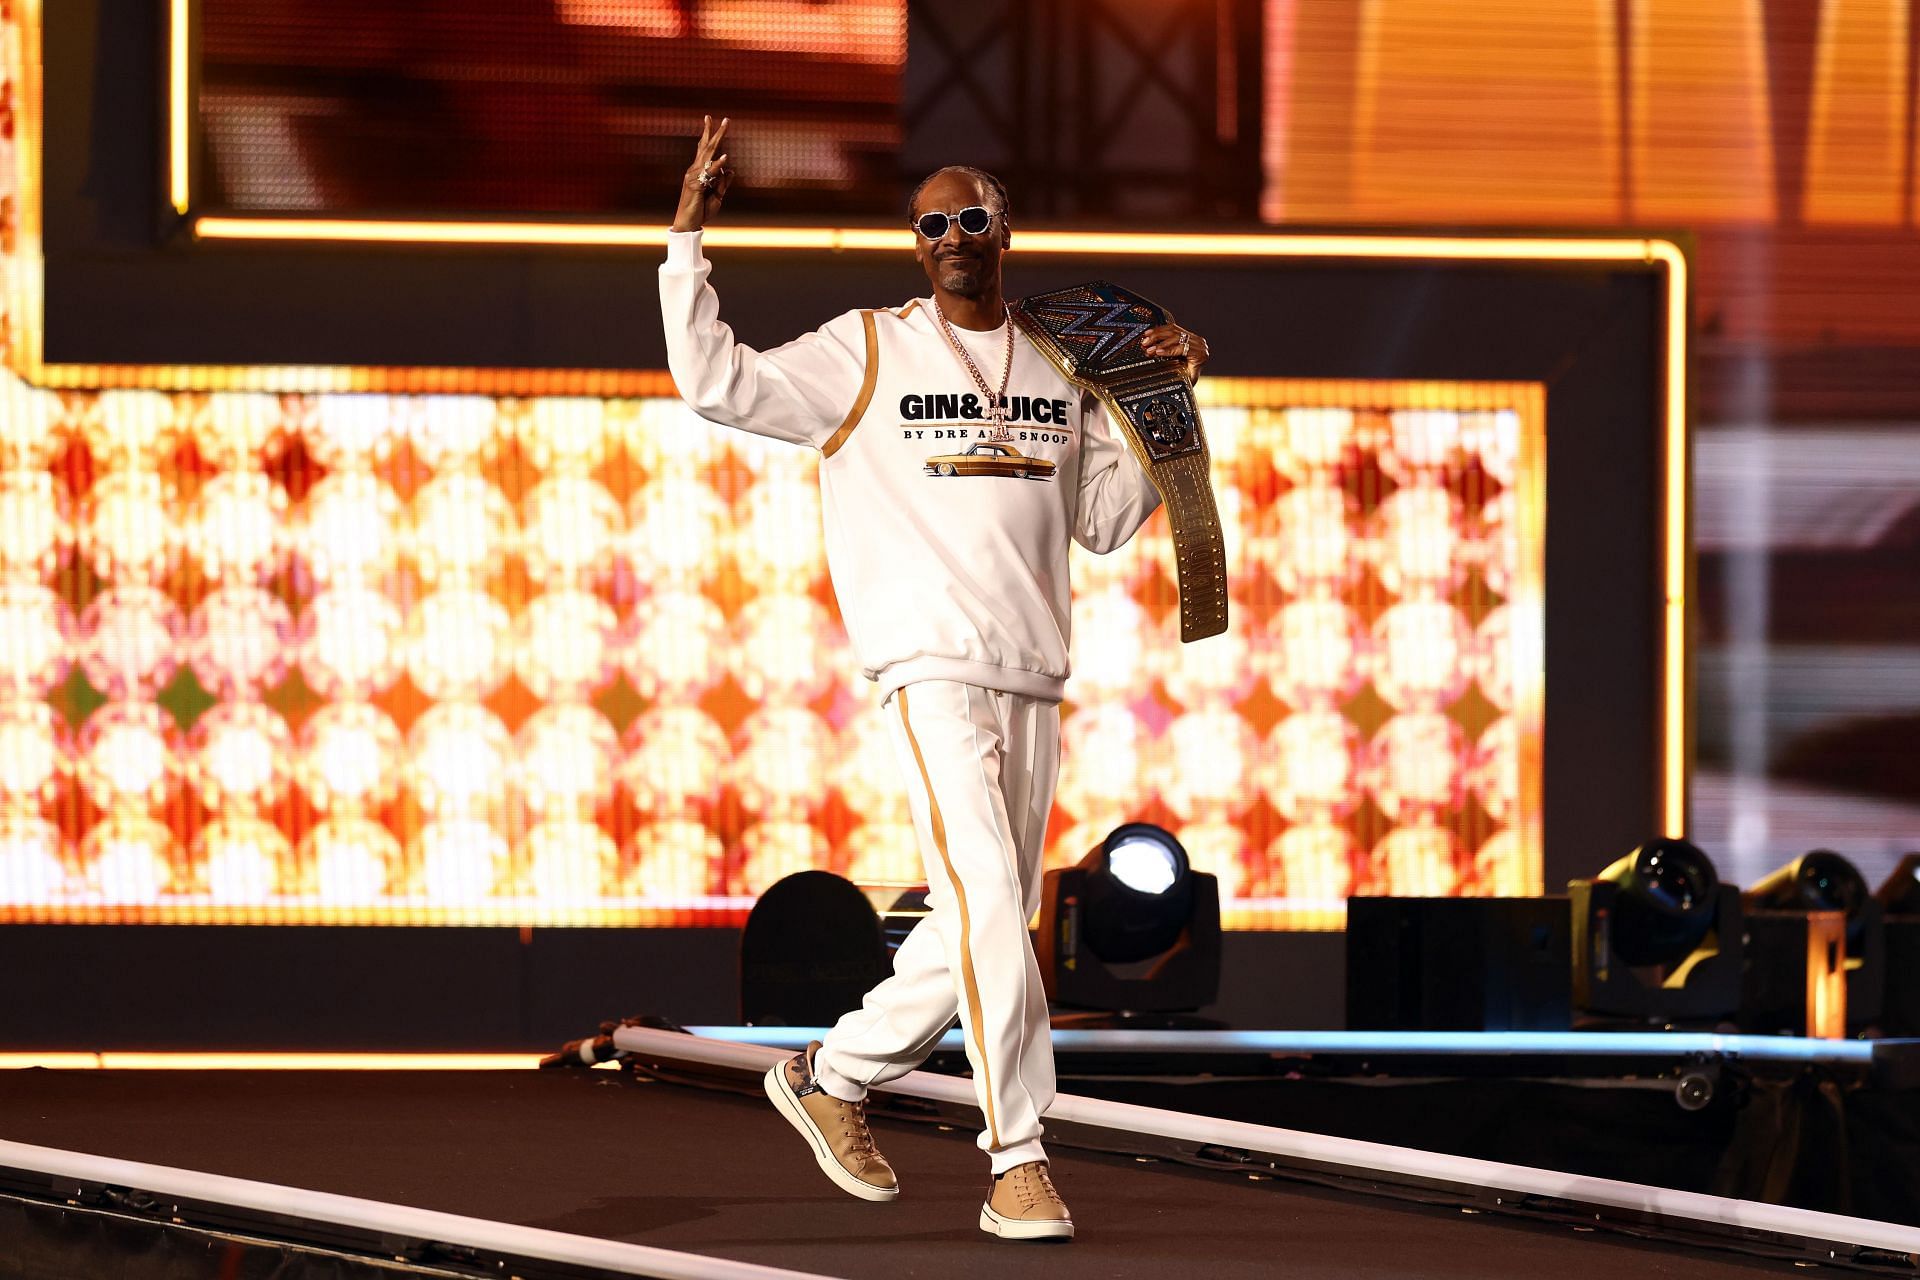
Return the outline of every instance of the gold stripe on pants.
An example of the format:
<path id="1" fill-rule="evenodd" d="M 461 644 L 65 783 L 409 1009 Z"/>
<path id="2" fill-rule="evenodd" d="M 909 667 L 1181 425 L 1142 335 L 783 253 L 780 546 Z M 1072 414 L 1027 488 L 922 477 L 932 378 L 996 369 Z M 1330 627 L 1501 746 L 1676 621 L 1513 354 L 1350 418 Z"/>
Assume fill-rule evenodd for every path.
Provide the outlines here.
<path id="1" fill-rule="evenodd" d="M 975 1039 L 975 1047 L 983 1076 L 986 1119 L 994 1145 L 1000 1145 L 992 1097 L 992 1085 L 983 1029 L 983 1017 L 971 952 L 971 928 L 967 898 L 960 878 L 953 867 L 947 845 L 945 826 L 919 744 L 913 733 L 908 713 L 908 692 L 904 687 L 895 693 L 902 724 L 927 794 L 933 838 L 944 870 L 955 892 L 960 924 L 960 948 L 962 979 L 970 1013 L 968 1024 Z"/>

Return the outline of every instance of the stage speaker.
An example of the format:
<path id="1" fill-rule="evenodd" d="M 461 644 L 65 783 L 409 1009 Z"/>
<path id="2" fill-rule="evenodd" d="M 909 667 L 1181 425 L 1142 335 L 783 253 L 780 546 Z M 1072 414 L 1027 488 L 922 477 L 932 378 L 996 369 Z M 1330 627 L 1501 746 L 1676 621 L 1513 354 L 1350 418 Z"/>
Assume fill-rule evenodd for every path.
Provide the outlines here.
<path id="1" fill-rule="evenodd" d="M 1847 1033 L 1846 913 L 1839 910 L 1799 911 L 1749 910 L 1746 915 L 1746 959 L 1738 1024 L 1743 1032 L 1843 1039 Z"/>
<path id="2" fill-rule="evenodd" d="M 785 877 L 766 890 L 752 908 L 741 937 L 741 1021 L 748 1026 L 830 1026 L 842 1014 L 860 1005 L 866 992 L 889 973 L 891 967 L 878 916 L 868 898 L 850 882 L 826 871 L 810 870 Z"/>
<path id="3" fill-rule="evenodd" d="M 1347 1027 L 1354 1030 L 1568 1030 L 1571 1024 L 1571 945 L 1568 901 L 1563 898 L 1491 898 L 1485 899 L 1358 897 L 1347 900 Z"/>

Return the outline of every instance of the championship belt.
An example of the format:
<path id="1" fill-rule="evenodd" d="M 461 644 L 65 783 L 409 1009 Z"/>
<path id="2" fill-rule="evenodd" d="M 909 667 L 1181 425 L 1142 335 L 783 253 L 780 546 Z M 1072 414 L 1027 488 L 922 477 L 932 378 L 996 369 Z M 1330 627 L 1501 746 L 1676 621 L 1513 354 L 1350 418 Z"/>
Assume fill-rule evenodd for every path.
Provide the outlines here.
<path id="1" fill-rule="evenodd" d="M 1182 641 L 1189 642 L 1223 632 L 1228 624 L 1227 579 L 1223 535 L 1210 482 L 1209 457 L 1199 413 L 1180 358 L 1146 356 L 1139 341 L 1149 329 L 1171 321 L 1167 311 L 1140 295 L 1102 280 L 1028 297 L 1010 305 L 1011 317 L 1068 381 L 1099 397 L 1122 428 L 1133 453 L 1159 491 L 1169 514 L 1176 555 Z"/>

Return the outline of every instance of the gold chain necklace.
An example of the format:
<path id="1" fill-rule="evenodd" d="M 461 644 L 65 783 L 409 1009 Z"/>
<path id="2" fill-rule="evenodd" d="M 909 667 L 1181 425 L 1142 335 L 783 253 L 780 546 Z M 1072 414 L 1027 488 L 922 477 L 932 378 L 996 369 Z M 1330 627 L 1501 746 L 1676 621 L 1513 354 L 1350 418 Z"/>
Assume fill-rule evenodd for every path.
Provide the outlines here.
<path id="1" fill-rule="evenodd" d="M 1006 426 L 1004 399 L 1010 376 L 1014 350 L 1013 326 L 1003 302 L 1003 324 L 1006 329 L 1005 354 L 998 392 L 991 390 L 982 372 L 955 334 L 936 297 L 934 309 L 943 337 L 986 400 L 986 409 L 994 426 L 989 440 L 1004 441 L 1014 438 Z"/>

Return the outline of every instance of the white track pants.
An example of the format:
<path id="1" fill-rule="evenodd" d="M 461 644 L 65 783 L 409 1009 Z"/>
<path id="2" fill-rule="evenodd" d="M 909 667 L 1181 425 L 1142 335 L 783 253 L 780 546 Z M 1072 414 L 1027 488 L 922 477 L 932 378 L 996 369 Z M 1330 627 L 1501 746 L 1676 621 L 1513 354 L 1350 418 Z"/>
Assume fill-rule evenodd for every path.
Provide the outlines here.
<path id="1" fill-rule="evenodd" d="M 867 1085 L 895 1079 L 920 1066 L 958 1013 L 986 1126 L 978 1140 L 996 1173 L 1044 1157 L 1040 1116 L 1055 1096 L 1055 1080 L 1046 997 L 1026 925 L 1039 904 L 1045 831 L 1058 771 L 1059 704 L 956 682 L 927 680 L 901 688 L 887 701 L 893 742 L 905 776 L 929 887 L 928 910 L 895 953 L 894 972 L 830 1030 L 816 1059 L 817 1074 L 826 1091 L 849 1102 L 863 1096 Z"/>

